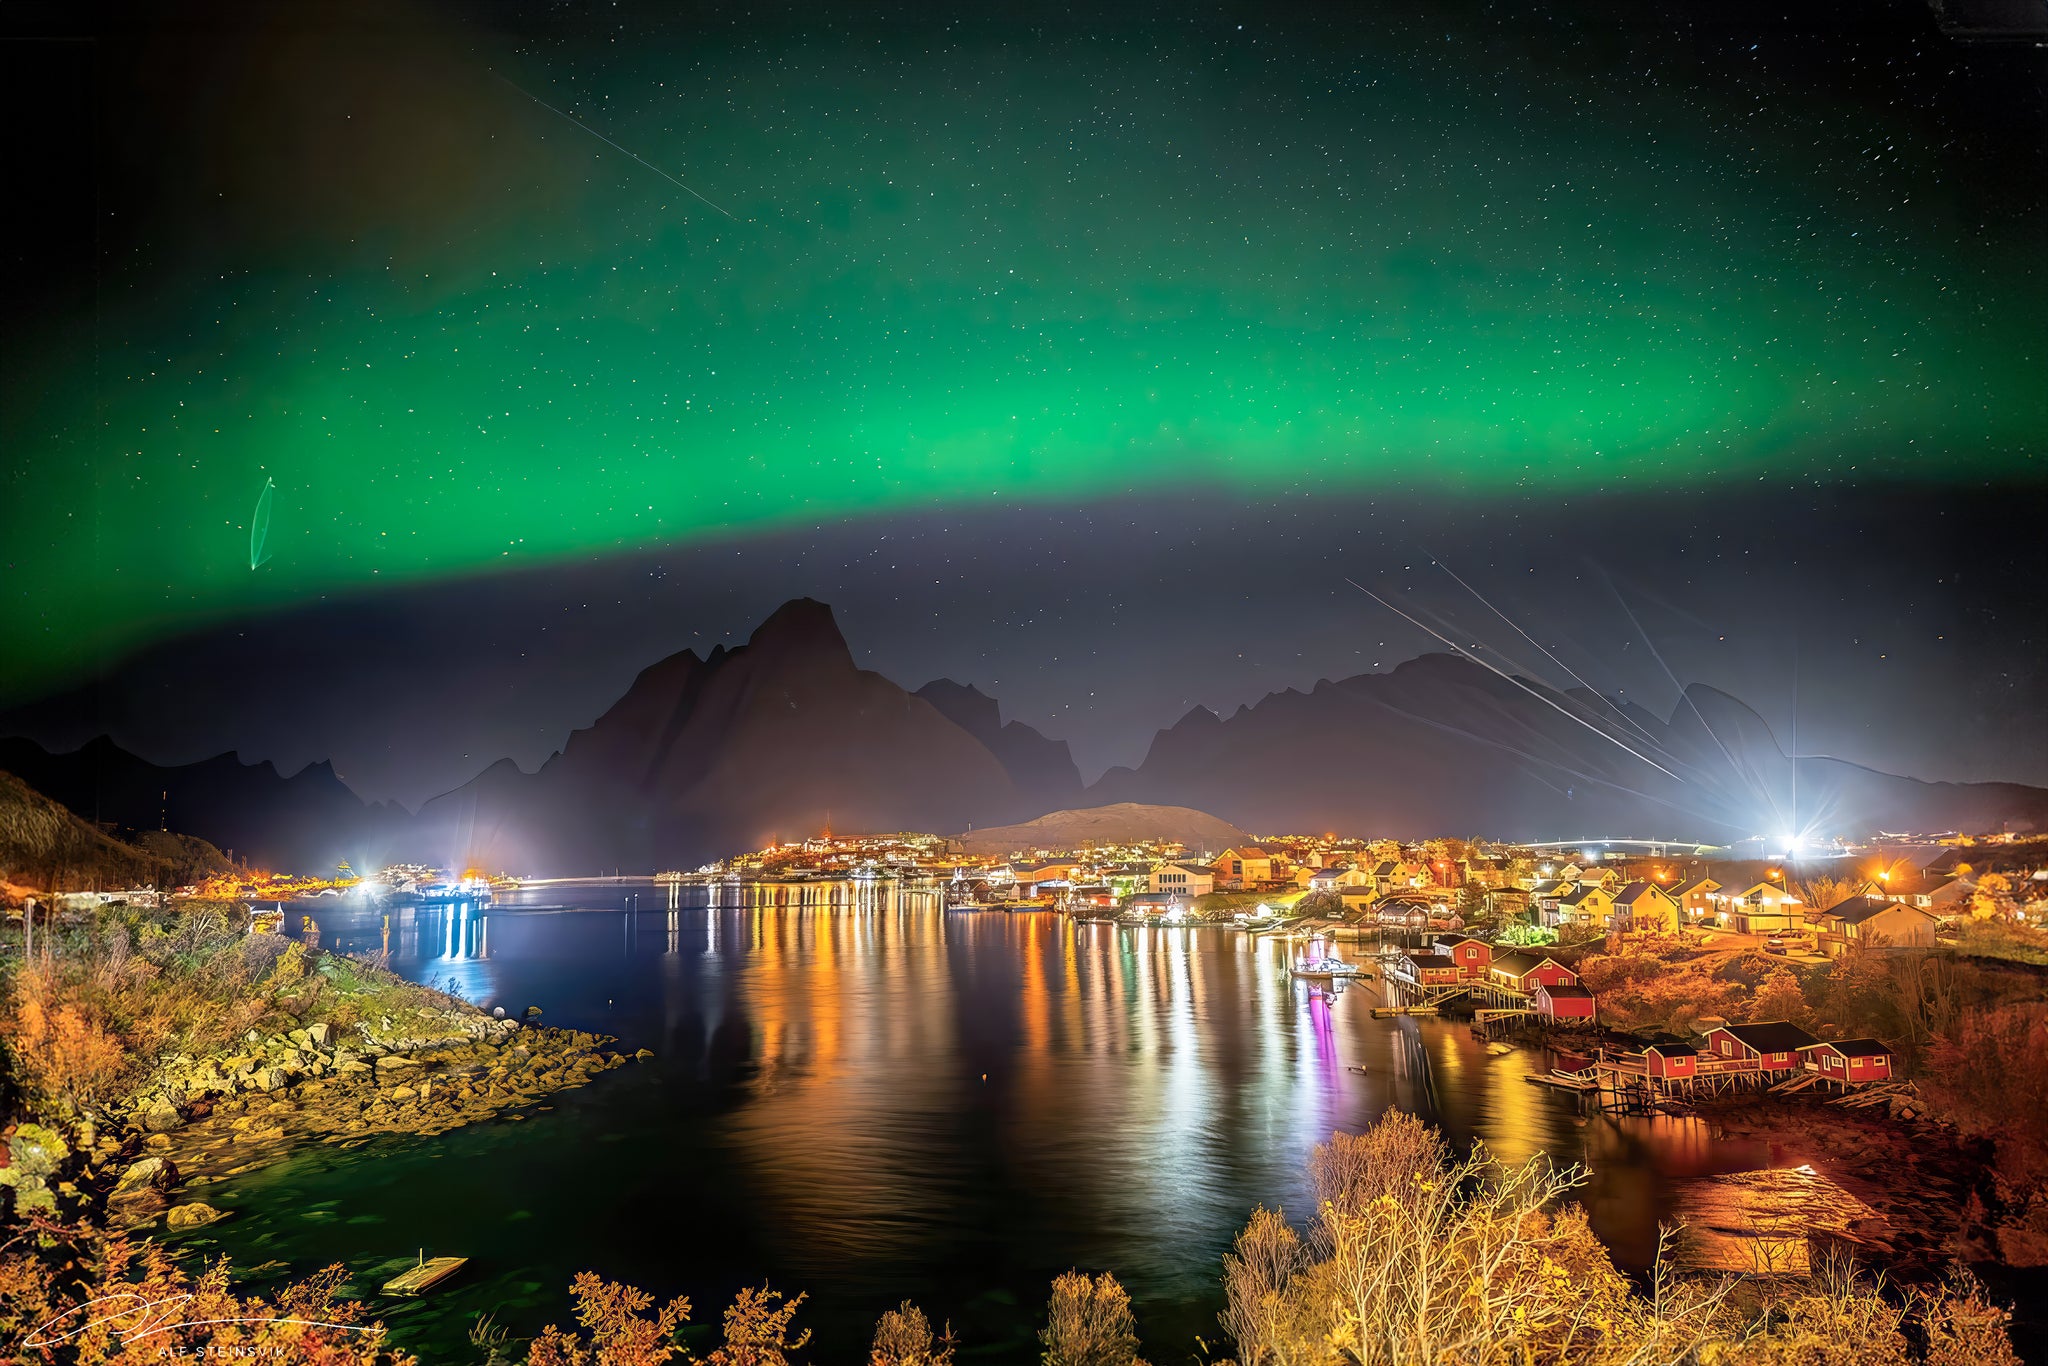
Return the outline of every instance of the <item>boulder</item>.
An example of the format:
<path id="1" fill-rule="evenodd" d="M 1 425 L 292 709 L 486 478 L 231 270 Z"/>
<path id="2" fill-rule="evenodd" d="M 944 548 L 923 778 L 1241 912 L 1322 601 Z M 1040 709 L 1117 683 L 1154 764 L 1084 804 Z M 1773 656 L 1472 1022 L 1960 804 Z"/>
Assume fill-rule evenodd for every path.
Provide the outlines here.
<path id="1" fill-rule="evenodd" d="M 224 1212 L 202 1202 L 171 1207 L 167 1215 L 167 1221 L 170 1228 L 174 1230 L 204 1227 L 225 1217 Z"/>
<path id="2" fill-rule="evenodd" d="M 162 1133 L 177 1129 L 185 1122 L 180 1112 L 166 1097 L 158 1096 L 151 1101 L 142 1114 L 141 1119 L 143 1128 L 152 1133 Z"/>
<path id="3" fill-rule="evenodd" d="M 143 1158 L 126 1169 L 117 1182 L 114 1193 L 118 1195 L 177 1184 L 177 1169 L 168 1159 L 152 1156 Z"/>
<path id="4" fill-rule="evenodd" d="M 416 1059 L 398 1054 L 387 1054 L 376 1059 L 375 1066 L 378 1071 L 385 1071 L 416 1067 L 420 1065 Z"/>
<path id="5" fill-rule="evenodd" d="M 333 1033 L 332 1026 L 325 1022 L 317 1022 L 306 1027 L 305 1032 L 309 1040 L 315 1047 L 322 1048 L 328 1047 L 332 1039 Z"/>
<path id="6" fill-rule="evenodd" d="M 284 1067 L 272 1066 L 263 1069 L 252 1076 L 252 1086 L 265 1092 L 274 1092 L 284 1088 L 288 1081 L 288 1075 Z"/>

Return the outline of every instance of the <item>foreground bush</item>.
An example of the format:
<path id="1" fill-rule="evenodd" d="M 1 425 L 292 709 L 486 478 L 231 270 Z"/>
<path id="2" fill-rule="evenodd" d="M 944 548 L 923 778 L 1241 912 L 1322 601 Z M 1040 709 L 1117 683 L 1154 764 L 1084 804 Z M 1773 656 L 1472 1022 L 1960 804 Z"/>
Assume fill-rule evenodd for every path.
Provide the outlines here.
<path id="1" fill-rule="evenodd" d="M 1362 1136 L 1339 1135 L 1317 1153 L 1312 1170 L 1319 1208 L 1305 1230 L 1296 1230 L 1277 1211 L 1257 1210 L 1226 1259 L 1224 1327 L 1237 1345 L 1239 1366 L 1567 1366 L 1677 1366 L 1681 1363 L 1829 1362 L 1844 1366 L 2017 1366 L 2002 1312 L 1984 1303 L 1970 1282 L 1899 1299 L 1838 1273 L 1824 1283 L 1768 1284 L 1762 1307 L 1734 1308 L 1730 1284 L 1680 1279 L 1660 1270 L 1645 1294 L 1616 1270 L 1578 1207 L 1559 1203 L 1583 1175 L 1539 1160 L 1506 1167 L 1482 1153 L 1453 1162 L 1437 1134 L 1411 1117 L 1392 1113 Z"/>
<path id="2" fill-rule="evenodd" d="M 365 1322 L 365 1307 L 338 1296 L 346 1273 L 337 1265 L 269 1297 L 239 1296 L 230 1289 L 226 1263 L 215 1263 L 191 1278 L 157 1244 L 37 1217 L 9 1230 L 11 1238 L 0 1246 L 0 1350 L 14 1352 L 8 1362 L 127 1366 L 181 1359 L 251 1359 L 293 1366 L 418 1366 L 411 1355 L 386 1347 L 383 1325 Z"/>

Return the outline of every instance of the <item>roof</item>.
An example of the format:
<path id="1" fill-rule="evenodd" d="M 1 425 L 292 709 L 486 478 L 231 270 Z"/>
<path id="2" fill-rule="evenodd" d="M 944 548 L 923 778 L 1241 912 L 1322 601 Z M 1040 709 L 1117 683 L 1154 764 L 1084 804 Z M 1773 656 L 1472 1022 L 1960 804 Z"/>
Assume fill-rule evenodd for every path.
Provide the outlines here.
<path id="1" fill-rule="evenodd" d="M 1454 959 L 1444 955 L 1433 953 L 1409 953 L 1403 956 L 1418 969 L 1438 969 L 1455 970 L 1458 966 Z"/>
<path id="2" fill-rule="evenodd" d="M 1785 1021 L 1774 1021 L 1743 1024 L 1731 1024 L 1719 1027 L 1752 1050 L 1763 1053 L 1793 1052 L 1820 1042 L 1815 1037 L 1801 1027 Z"/>
<path id="3" fill-rule="evenodd" d="M 1373 874 L 1377 877 L 1391 876 L 1395 866 L 1394 860 L 1383 860 L 1374 866 Z"/>
<path id="4" fill-rule="evenodd" d="M 1654 1053 L 1666 1058 L 1675 1057 L 1697 1056 L 1697 1052 L 1692 1046 L 1681 1044 L 1659 1044 L 1651 1044 L 1644 1049 L 1644 1053 Z"/>
<path id="5" fill-rule="evenodd" d="M 1435 940 L 1436 944 L 1441 947 L 1454 947 L 1458 945 L 1468 943 L 1486 946 L 1486 942 L 1469 935 L 1458 935 L 1449 937 L 1440 937 Z"/>
<path id="6" fill-rule="evenodd" d="M 1562 966 L 1547 955 L 1535 955 L 1518 951 L 1496 956 L 1491 963 L 1494 970 L 1507 972 L 1518 977 L 1524 975 L 1547 962 L 1557 966 Z"/>
<path id="7" fill-rule="evenodd" d="M 1582 986 L 1571 984 L 1547 985 L 1540 984 L 1537 989 L 1553 999 L 1592 999 L 1593 993 Z"/>
<path id="8" fill-rule="evenodd" d="M 1555 895 L 1561 893 L 1563 889 L 1577 884 L 1555 878 L 1538 882 L 1532 890 L 1532 895 L 1541 896 Z"/>
<path id="9" fill-rule="evenodd" d="M 1878 1040 L 1866 1038 L 1825 1041 L 1815 1046 L 1833 1049 L 1845 1057 L 1891 1056 L 1891 1050 Z"/>
<path id="10" fill-rule="evenodd" d="M 1651 894 L 1668 895 L 1654 883 L 1646 881 L 1632 881 L 1624 886 L 1614 899 L 1619 904 L 1629 905 Z"/>
<path id="11" fill-rule="evenodd" d="M 1882 898 L 1864 896 L 1848 898 L 1827 909 L 1824 914 L 1828 918 L 1838 920 L 1846 924 L 1859 924 L 1887 912 L 1898 911 L 1932 920 L 1925 911 L 1911 905 Z"/>
<path id="12" fill-rule="evenodd" d="M 1559 898 L 1560 904 L 1575 906 L 1594 896 L 1606 897 L 1603 889 L 1596 887 L 1581 887 L 1573 892 Z"/>
<path id="13" fill-rule="evenodd" d="M 1673 897 L 1681 897 L 1696 892 L 1708 892 L 1719 890 L 1722 885 L 1716 880 L 1707 876 L 1699 876 L 1687 881 L 1672 892 Z"/>

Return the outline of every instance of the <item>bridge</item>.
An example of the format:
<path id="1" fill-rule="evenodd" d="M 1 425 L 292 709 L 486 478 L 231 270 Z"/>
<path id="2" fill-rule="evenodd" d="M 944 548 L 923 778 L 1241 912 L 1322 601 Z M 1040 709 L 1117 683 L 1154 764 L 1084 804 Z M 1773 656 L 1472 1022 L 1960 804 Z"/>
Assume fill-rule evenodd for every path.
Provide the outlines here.
<path id="1" fill-rule="evenodd" d="M 1521 843 L 1518 847 L 1558 851 L 1588 851 L 1618 848 L 1644 853 L 1652 857 L 1670 857 L 1674 850 L 1683 856 L 1704 857 L 1713 854 L 1728 854 L 1730 846 L 1679 840 L 1640 839 L 1634 838 L 1589 837 L 1584 839 Z"/>

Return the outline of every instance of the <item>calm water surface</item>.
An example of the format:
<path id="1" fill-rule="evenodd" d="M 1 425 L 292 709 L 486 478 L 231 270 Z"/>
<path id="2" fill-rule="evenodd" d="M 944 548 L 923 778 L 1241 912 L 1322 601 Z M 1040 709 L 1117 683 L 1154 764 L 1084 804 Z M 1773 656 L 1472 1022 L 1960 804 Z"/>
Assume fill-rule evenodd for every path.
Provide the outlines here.
<path id="1" fill-rule="evenodd" d="M 467 1328 L 484 1311 L 523 1336 L 567 1315 L 566 1283 L 581 1268 L 692 1300 L 707 1325 L 745 1282 L 805 1291 L 817 1362 L 860 1360 L 877 1314 L 906 1296 L 954 1327 L 970 1359 L 1026 1362 L 1050 1278 L 1070 1267 L 1113 1270 L 1133 1291 L 1150 1360 L 1177 1363 L 1216 1338 L 1220 1257 L 1255 1204 L 1306 1214 L 1305 1159 L 1313 1144 L 1399 1106 L 1514 1161 L 1541 1151 L 1594 1168 L 1585 1196 L 1597 1227 L 1627 1265 L 1647 1262 L 1673 1177 L 1801 1160 L 1756 1144 L 1718 1143 L 1689 1121 L 1582 1119 L 1576 1098 L 1522 1080 L 1550 1062 L 1523 1049 L 1497 1057 L 1454 1021 L 1372 1019 L 1370 987 L 1323 997 L 1287 977 L 1284 946 L 1219 929 L 1080 926 L 1049 914 L 947 913 L 929 895 L 814 888 L 811 903 L 776 903 L 796 889 L 684 889 L 674 910 L 665 887 L 631 883 L 530 888 L 488 910 L 315 908 L 322 945 L 355 953 L 389 946 L 397 971 L 513 1015 L 537 1003 L 549 1024 L 603 1031 L 658 1055 L 556 1099 L 551 1109 L 426 1140 L 382 1139 L 348 1152 L 327 1147 L 211 1188 L 207 1198 L 238 1216 L 194 1239 L 282 1275 L 344 1260 L 365 1293 L 420 1250 L 473 1258 L 459 1279 L 427 1300 L 379 1304 L 403 1340 L 432 1361 L 471 1359 Z"/>

